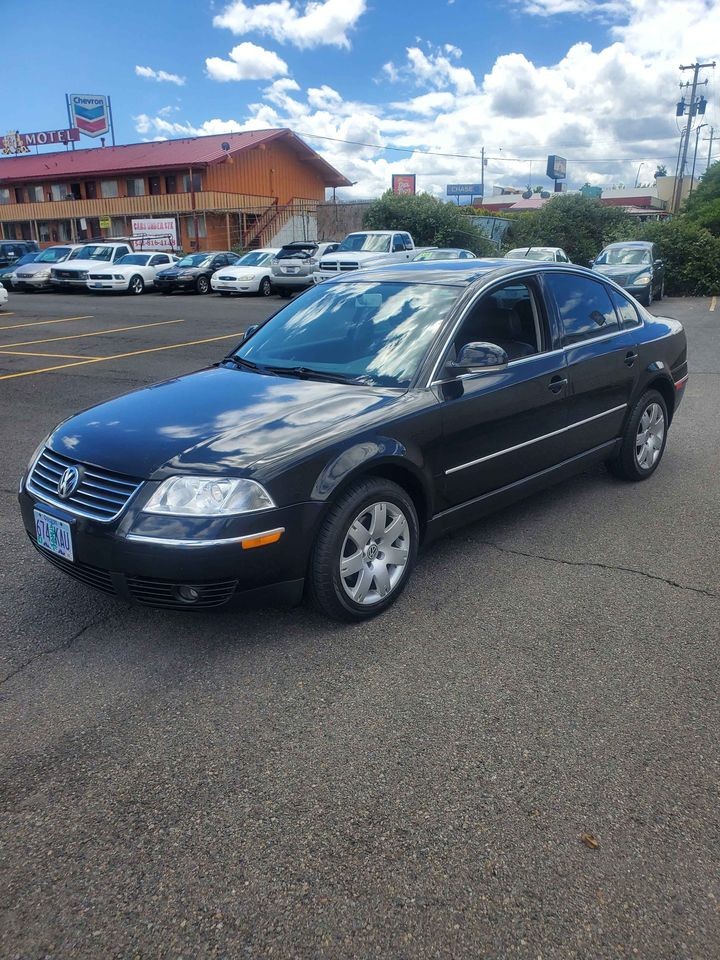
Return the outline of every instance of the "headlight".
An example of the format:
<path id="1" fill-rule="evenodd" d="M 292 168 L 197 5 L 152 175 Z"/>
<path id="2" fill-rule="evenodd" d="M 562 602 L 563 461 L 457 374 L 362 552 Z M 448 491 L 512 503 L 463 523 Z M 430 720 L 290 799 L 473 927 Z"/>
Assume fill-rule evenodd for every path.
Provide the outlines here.
<path id="1" fill-rule="evenodd" d="M 121 274 L 115 274 L 114 276 L 113 274 L 113 279 L 121 281 L 127 279 Z"/>
<path id="2" fill-rule="evenodd" d="M 88 278 L 88 271 L 81 271 L 77 273 L 77 279 L 83 280 L 87 280 Z"/>
<path id="3" fill-rule="evenodd" d="M 246 274 L 242 275 L 238 275 L 235 279 L 239 281 L 249 281 L 253 279 L 255 275 L 251 274 Z"/>
<path id="4" fill-rule="evenodd" d="M 184 272 L 179 274 L 178 275 L 178 279 L 192 279 L 194 275 L 192 273 L 188 272 Z"/>
<path id="5" fill-rule="evenodd" d="M 155 492 L 144 508 L 144 512 L 180 516 L 222 516 L 266 510 L 275 507 L 275 503 L 265 489 L 253 480 L 241 478 L 212 478 L 179 476 L 166 479 Z"/>
<path id="6" fill-rule="evenodd" d="M 633 281 L 635 284 L 642 285 L 646 285 L 650 283 L 652 278 L 649 274 L 642 274 Z"/>

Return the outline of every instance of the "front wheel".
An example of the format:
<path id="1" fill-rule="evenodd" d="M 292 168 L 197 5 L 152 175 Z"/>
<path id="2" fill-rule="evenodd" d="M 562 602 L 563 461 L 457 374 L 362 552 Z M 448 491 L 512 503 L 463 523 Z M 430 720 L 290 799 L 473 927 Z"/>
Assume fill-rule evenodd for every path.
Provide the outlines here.
<path id="1" fill-rule="evenodd" d="M 209 281 L 207 277 L 202 276 L 197 279 L 196 284 L 196 292 L 199 294 L 207 294 L 210 287 Z"/>
<path id="2" fill-rule="evenodd" d="M 320 530 L 311 557 L 309 575 L 309 591 L 313 604 L 333 620 L 360 621 L 370 619 L 385 610 L 399 597 L 409 578 L 416 559 L 419 537 L 419 528 L 417 514 L 413 501 L 402 487 L 383 478 L 369 477 L 354 483 L 333 505 Z"/>
<path id="3" fill-rule="evenodd" d="M 134 275 L 129 282 L 128 290 L 131 295 L 138 295 L 143 294 L 145 285 L 143 278 L 139 275 Z"/>
<path id="4" fill-rule="evenodd" d="M 264 277 L 260 282 L 258 291 L 260 296 L 265 297 L 269 297 L 272 292 L 272 286 L 269 277 Z"/>
<path id="5" fill-rule="evenodd" d="M 620 450 L 616 458 L 608 463 L 608 468 L 617 476 L 628 481 L 641 481 L 649 478 L 658 466 L 663 455 L 667 438 L 668 418 L 667 406 L 661 394 L 655 390 L 649 390 L 640 399 L 633 409 L 625 427 Z"/>

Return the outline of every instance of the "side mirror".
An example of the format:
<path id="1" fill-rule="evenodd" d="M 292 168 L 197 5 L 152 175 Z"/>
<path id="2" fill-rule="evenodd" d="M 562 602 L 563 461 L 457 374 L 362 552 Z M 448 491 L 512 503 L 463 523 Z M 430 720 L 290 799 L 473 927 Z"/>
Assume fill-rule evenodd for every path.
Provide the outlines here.
<path id="1" fill-rule="evenodd" d="M 469 372 L 488 372 L 501 370 L 507 367 L 509 360 L 506 351 L 497 345 L 487 342 L 472 342 L 464 345 L 461 349 L 457 359 L 448 365 L 454 370 Z"/>
<path id="2" fill-rule="evenodd" d="M 259 328 L 261 324 L 254 324 L 247 328 L 242 337 L 241 343 L 243 343 L 249 339 Z"/>
<path id="3" fill-rule="evenodd" d="M 588 262 L 588 267 L 591 268 L 593 267 L 595 262 L 594 259 L 590 259 Z"/>

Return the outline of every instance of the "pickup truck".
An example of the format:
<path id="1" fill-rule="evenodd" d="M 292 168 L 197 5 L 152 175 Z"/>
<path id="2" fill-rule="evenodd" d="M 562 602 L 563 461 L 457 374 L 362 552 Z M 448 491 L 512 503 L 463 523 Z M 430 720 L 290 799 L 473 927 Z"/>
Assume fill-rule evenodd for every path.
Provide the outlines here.
<path id="1" fill-rule="evenodd" d="M 76 251 L 71 261 L 66 264 L 62 263 L 50 269 L 50 283 L 54 286 L 60 288 L 70 288 L 75 287 L 86 288 L 90 273 L 111 266 L 123 257 L 133 252 L 131 241 L 119 242 L 109 242 L 98 241 L 89 243 Z"/>
<path id="2" fill-rule="evenodd" d="M 405 262 L 413 259 L 417 252 L 413 239 L 409 233 L 400 231 L 367 230 L 348 234 L 332 254 L 322 257 L 316 270 L 313 274 L 313 282 L 318 283 L 348 271 L 395 262 Z"/>

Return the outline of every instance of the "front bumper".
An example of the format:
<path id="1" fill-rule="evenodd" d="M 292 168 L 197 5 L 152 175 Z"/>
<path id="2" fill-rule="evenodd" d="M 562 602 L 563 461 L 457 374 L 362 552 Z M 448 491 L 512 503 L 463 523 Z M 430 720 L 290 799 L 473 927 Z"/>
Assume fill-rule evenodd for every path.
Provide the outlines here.
<path id="1" fill-rule="evenodd" d="M 130 504 L 118 520 L 109 524 L 91 520 L 44 502 L 28 492 L 23 483 L 18 494 L 24 526 L 36 549 L 55 566 L 79 581 L 125 600 L 150 606 L 189 610 L 216 607 L 255 598 L 263 602 L 279 599 L 297 603 L 302 594 L 307 564 L 323 504 L 311 502 L 228 518 L 163 517 L 144 513 Z M 63 521 L 70 525 L 74 557 L 72 561 L 61 558 L 36 545 L 35 509 Z M 284 530 L 278 542 L 244 549 L 243 538 L 280 529 Z M 182 598 L 180 587 L 192 587 L 198 595 L 194 602 Z"/>
<path id="2" fill-rule="evenodd" d="M 250 281 L 241 281 L 237 280 L 231 281 L 219 281 L 211 280 L 211 287 L 212 291 L 218 293 L 244 293 L 257 292 L 259 287 L 259 281 L 252 280 Z"/>
<path id="3" fill-rule="evenodd" d="M 12 290 L 32 289 L 36 290 L 43 289 L 49 289 L 52 285 L 51 277 L 37 278 L 33 275 L 20 278 L 15 276 L 12 282 Z"/>
<path id="4" fill-rule="evenodd" d="M 87 288 L 92 291 L 103 291 L 126 292 L 129 286 L 129 279 L 118 280 L 111 278 L 100 280 L 89 279 L 86 283 Z"/>

